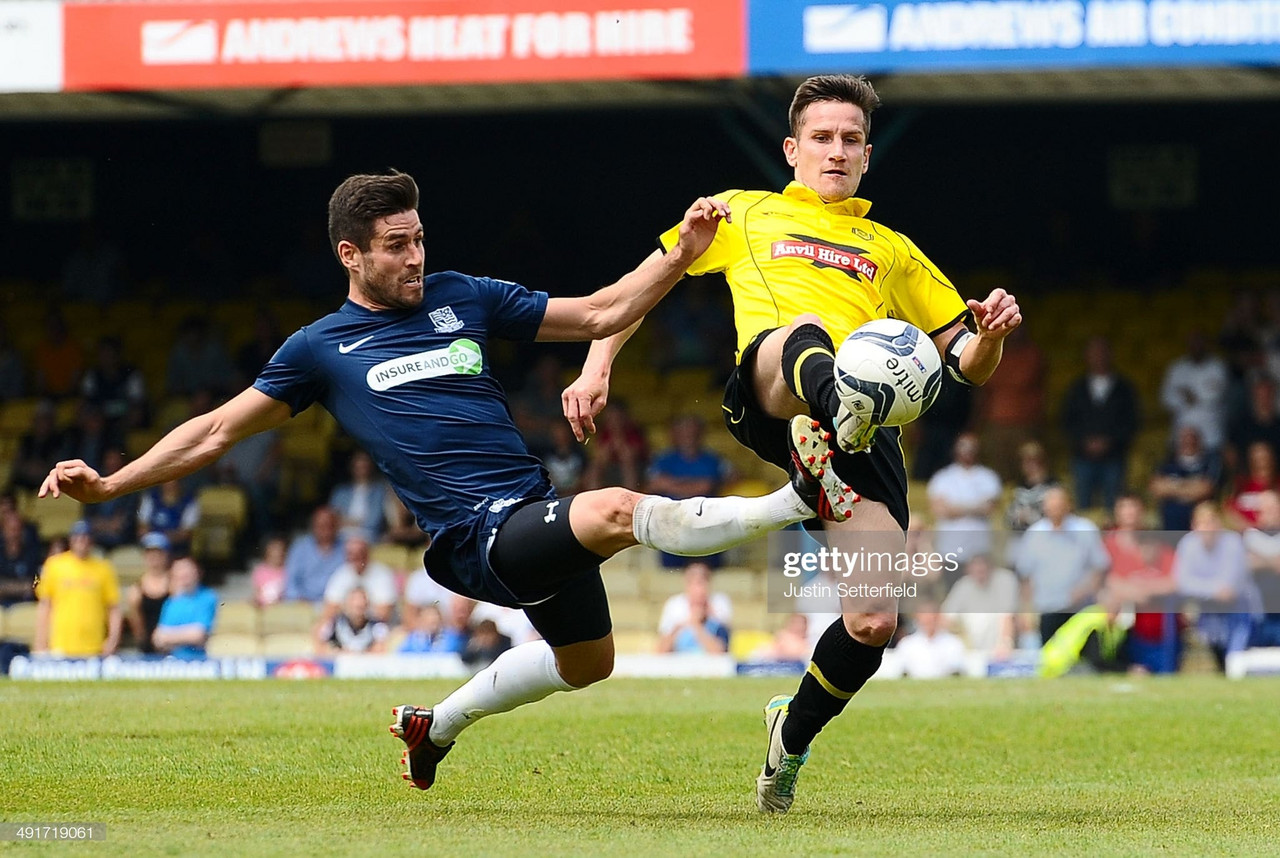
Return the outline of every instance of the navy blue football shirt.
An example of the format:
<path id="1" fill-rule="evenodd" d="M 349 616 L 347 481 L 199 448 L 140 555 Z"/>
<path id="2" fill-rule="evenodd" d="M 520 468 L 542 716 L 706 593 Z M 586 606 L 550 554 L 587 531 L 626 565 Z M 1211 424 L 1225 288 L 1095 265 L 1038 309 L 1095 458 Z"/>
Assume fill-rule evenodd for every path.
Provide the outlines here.
<path id="1" fill-rule="evenodd" d="M 554 496 L 549 480 L 539 461 L 530 453 L 514 423 L 501 386 L 491 375 L 486 355 L 488 339 L 534 340 L 547 306 L 548 295 L 505 281 L 444 272 L 425 277 L 423 302 L 413 311 L 371 311 L 347 300 L 341 308 L 292 334 L 260 373 L 253 387 L 272 398 L 289 404 L 294 414 L 319 401 L 373 458 L 422 529 L 436 538 L 521 498 Z"/>

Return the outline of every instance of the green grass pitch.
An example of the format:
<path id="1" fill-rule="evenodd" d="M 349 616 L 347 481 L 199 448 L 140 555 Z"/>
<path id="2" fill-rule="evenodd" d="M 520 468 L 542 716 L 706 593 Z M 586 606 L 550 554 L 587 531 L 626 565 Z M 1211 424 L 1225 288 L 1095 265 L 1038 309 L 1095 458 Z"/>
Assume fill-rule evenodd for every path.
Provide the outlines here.
<path id="1" fill-rule="evenodd" d="M 817 740 L 791 815 L 764 818 L 754 810 L 752 789 L 764 745 L 760 709 L 770 695 L 793 687 L 792 680 L 683 681 L 619 680 L 486 720 L 465 733 L 429 794 L 412 790 L 399 778 L 400 743 L 386 732 L 392 704 L 435 702 L 449 684 L 396 682 L 3 683 L 0 693 L 0 822 L 106 822 L 108 841 L 70 846 L 0 844 L 0 850 L 93 855 L 618 855 L 945 855 L 979 853 L 1017 855 L 1277 854 L 1280 849 L 1280 682 L 1202 677 L 1154 680 L 874 682 Z"/>

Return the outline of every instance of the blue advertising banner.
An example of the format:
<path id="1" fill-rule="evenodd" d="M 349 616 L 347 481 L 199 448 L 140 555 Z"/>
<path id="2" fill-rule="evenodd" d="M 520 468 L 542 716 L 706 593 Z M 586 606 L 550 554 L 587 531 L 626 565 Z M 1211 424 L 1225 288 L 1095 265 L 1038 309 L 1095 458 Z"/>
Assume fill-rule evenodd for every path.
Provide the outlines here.
<path id="1" fill-rule="evenodd" d="M 1280 66 L 1280 0 L 943 0 L 939 2 L 910 2 L 903 0 L 850 4 L 821 3 L 814 0 L 752 0 L 749 9 L 749 70 L 751 74 L 811 73 L 827 71 L 877 72 L 911 70 L 1252 64 Z"/>

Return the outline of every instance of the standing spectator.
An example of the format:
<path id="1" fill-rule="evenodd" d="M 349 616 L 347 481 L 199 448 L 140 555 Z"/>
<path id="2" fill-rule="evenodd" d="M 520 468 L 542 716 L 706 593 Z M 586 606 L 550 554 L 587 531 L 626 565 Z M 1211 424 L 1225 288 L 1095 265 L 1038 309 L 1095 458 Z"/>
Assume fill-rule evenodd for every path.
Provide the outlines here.
<path id="1" fill-rule="evenodd" d="M 1086 374 L 1075 381 L 1068 390 L 1062 405 L 1062 427 L 1072 452 L 1072 473 L 1075 483 L 1077 506 L 1082 509 L 1092 508 L 1096 500 L 1109 509 L 1124 487 L 1127 456 L 1131 442 L 1139 427 L 1139 408 L 1137 395 L 1131 381 L 1114 371 L 1110 346 L 1106 338 L 1096 337 L 1088 342 L 1085 349 Z"/>
<path id="2" fill-rule="evenodd" d="M 717 495 L 729 477 L 730 469 L 727 462 L 703 445 L 703 422 L 695 416 L 686 415 L 673 419 L 670 429 L 672 447 L 655 455 L 648 472 L 647 492 L 676 499 Z M 679 568 L 687 562 L 685 558 L 663 552 L 661 556 L 662 565 L 667 568 Z M 702 559 L 714 568 L 720 564 L 720 554 Z"/>
<path id="3" fill-rule="evenodd" d="M 66 437 L 57 428 L 55 423 L 56 407 L 52 401 L 42 400 L 37 404 L 29 431 L 21 436 L 11 475 L 11 481 L 14 487 L 34 490 L 39 487 L 50 466 L 50 462 L 55 462 L 63 458 L 66 451 Z"/>
<path id="4" fill-rule="evenodd" d="M 592 489 L 608 485 L 616 485 L 639 491 L 647 457 L 647 446 L 643 432 L 631 417 L 625 403 L 620 400 L 613 400 L 597 421 L 598 430 L 584 479 L 584 488 Z"/>
<path id="5" fill-rule="evenodd" d="M 0 323 L 0 403 L 13 399 L 19 398 L 25 395 L 26 370 L 22 356 L 13 346 L 6 327 Z"/>
<path id="6" fill-rule="evenodd" d="M 170 593 L 163 604 L 158 622 L 152 637 L 156 652 L 187 660 L 202 659 L 206 653 L 205 647 L 214 625 L 218 604 L 217 593 L 201 585 L 199 567 L 190 557 L 174 561 L 170 570 Z"/>
<path id="7" fill-rule="evenodd" d="M 1225 440 L 1226 401 L 1228 386 L 1227 364 L 1220 358 L 1210 354 L 1208 342 L 1203 332 L 1195 332 L 1188 338 L 1187 353 L 1170 365 L 1163 380 L 1160 400 L 1170 415 L 1175 431 L 1187 426 L 1196 428 L 1206 449 L 1217 452 Z"/>
<path id="8" fill-rule="evenodd" d="M 1201 443 L 1199 431 L 1194 426 L 1185 426 L 1177 431 L 1174 451 L 1153 477 L 1150 484 L 1150 495 L 1159 505 L 1162 529 L 1174 531 L 1185 531 L 1191 529 L 1191 513 L 1197 504 L 1207 500 L 1215 494 L 1221 477 L 1220 461 L 1217 455 L 1206 450 Z"/>
<path id="9" fill-rule="evenodd" d="M 692 605 L 702 601 L 708 602 L 710 617 L 727 627 L 732 623 L 732 603 L 724 593 L 711 593 L 712 568 L 701 559 L 687 564 L 684 570 L 684 591 L 668 598 L 664 604 L 660 617 L 658 631 L 660 636 L 667 636 L 690 620 L 693 612 Z"/>
<path id="10" fill-rule="evenodd" d="M 172 396 L 188 396 L 203 388 L 223 394 L 234 380 L 230 361 L 222 344 L 212 332 L 207 319 L 201 316 L 191 316 L 182 322 L 178 332 L 178 338 L 169 355 L 166 379 L 168 394 Z"/>
<path id="11" fill-rule="evenodd" d="M 103 415 L 109 431 L 117 437 L 122 437 L 128 431 L 144 425 L 148 422 L 145 382 L 142 373 L 122 360 L 122 345 L 117 337 L 103 337 L 99 342 L 96 363 L 84 373 L 81 383 L 81 394 L 85 401 L 97 408 Z"/>
<path id="12" fill-rule="evenodd" d="M 1271 377 L 1260 375 L 1250 385 L 1247 409 L 1235 417 L 1228 426 L 1228 443 L 1224 451 L 1225 464 L 1232 473 L 1238 472 L 1250 445 L 1256 442 L 1262 442 L 1268 445 L 1274 453 L 1280 454 L 1280 413 L 1277 409 L 1277 387 Z"/>
<path id="13" fill-rule="evenodd" d="M 577 444 L 568 425 L 563 420 L 555 423 L 551 431 L 552 446 L 542 458 L 551 481 L 560 496 L 566 496 L 579 492 L 582 488 L 582 482 L 586 467 L 587 460 L 581 446 Z"/>
<path id="14" fill-rule="evenodd" d="M 42 548 L 31 529 L 26 526 L 15 509 L 0 510 L 0 607 L 35 599 L 34 585 L 39 575 L 44 556 Z"/>
<path id="15" fill-rule="evenodd" d="M 1265 441 L 1255 441 L 1247 449 L 1247 467 L 1245 473 L 1239 475 L 1236 480 L 1235 491 L 1227 502 L 1227 516 L 1233 527 L 1242 529 L 1257 525 L 1259 497 L 1264 493 L 1272 492 L 1280 488 L 1276 465 L 1276 454 Z"/>
<path id="16" fill-rule="evenodd" d="M 254 601 L 260 608 L 279 602 L 284 597 L 286 579 L 285 564 L 287 545 L 286 540 L 279 536 L 271 536 L 265 543 L 262 559 L 254 566 L 251 575 L 251 580 L 254 591 Z"/>
<path id="17" fill-rule="evenodd" d="M 1038 442 L 1030 441 L 1020 447 L 1018 453 L 1020 479 L 1014 490 L 1006 512 L 1006 525 L 1015 534 L 1023 532 L 1032 524 L 1044 517 L 1043 504 L 1045 492 L 1059 484 L 1049 471 L 1046 451 Z"/>
<path id="18" fill-rule="evenodd" d="M 809 624 L 807 615 L 803 613 L 792 613 L 787 618 L 783 626 L 777 630 L 769 644 L 761 647 L 751 654 L 752 660 L 771 661 L 790 661 L 807 662 L 812 655 L 813 647 L 809 639 Z"/>
<path id="19" fill-rule="evenodd" d="M 1280 495 L 1275 492 L 1266 492 L 1259 498 L 1257 526 L 1243 533 L 1244 543 L 1249 557 L 1250 567 L 1264 613 L 1257 621 L 1251 635 L 1250 646 L 1259 647 L 1280 647 Z"/>
<path id="20" fill-rule="evenodd" d="M 1117 500 L 1114 512 L 1115 528 L 1105 535 L 1103 541 L 1112 565 L 1106 580 L 1106 589 L 1112 601 L 1119 605 L 1130 606 L 1137 611 L 1128 637 L 1131 660 L 1152 673 L 1172 673 L 1177 671 L 1181 655 L 1179 619 L 1168 599 L 1176 588 L 1172 573 L 1174 551 L 1156 534 L 1143 532 L 1146 527 L 1146 509 L 1141 499 L 1134 495 L 1124 495 Z"/>
<path id="21" fill-rule="evenodd" d="M 170 480 L 143 493 L 138 512 L 139 530 L 164 533 L 169 543 L 170 550 L 181 557 L 189 552 L 192 535 L 200 519 L 199 503 L 191 493 L 186 492 L 178 480 Z"/>
<path id="22" fill-rule="evenodd" d="M 936 679 L 960 674 L 964 671 L 965 655 L 964 643 L 956 636 L 943 628 L 936 604 L 925 604 L 915 616 L 915 630 L 901 639 L 894 648 L 906 677 L 918 679 Z"/>
<path id="23" fill-rule="evenodd" d="M 58 311 L 51 311 L 45 319 L 45 336 L 37 345 L 35 351 L 35 388 L 38 395 L 56 398 L 71 396 L 77 391 L 85 361 L 83 352 L 79 344 L 69 335 L 65 321 Z"/>
<path id="24" fill-rule="evenodd" d="M 323 601 L 325 587 L 333 572 L 345 561 L 345 544 L 339 534 L 337 513 L 331 508 L 323 505 L 312 514 L 310 533 L 293 540 L 286 557 L 285 566 L 286 574 L 285 599 L 318 602 Z"/>
<path id="25" fill-rule="evenodd" d="M 991 552 L 992 538 L 990 517 L 1002 493 L 1002 486 L 997 473 L 979 463 L 979 441 L 975 434 L 966 432 L 956 439 L 952 464 L 940 470 L 928 481 L 927 492 L 935 526 L 935 550 L 942 554 L 957 553 L 962 557 Z"/>
<path id="26" fill-rule="evenodd" d="M 1192 519 L 1192 530 L 1178 542 L 1174 562 L 1174 578 L 1180 595 L 1197 601 L 1199 609 L 1198 629 L 1213 652 L 1220 669 L 1224 670 L 1228 654 L 1247 648 L 1251 631 L 1250 598 L 1253 594 L 1243 539 L 1238 533 L 1224 530 L 1219 512 L 1214 503 L 1206 501 L 1196 505 Z"/>
<path id="27" fill-rule="evenodd" d="M 369 541 L 377 542 L 385 526 L 384 506 L 389 487 L 378 475 L 371 457 L 364 451 L 358 450 L 351 456 L 350 465 L 351 481 L 337 486 L 332 492 L 329 504 L 339 515 L 343 534 L 360 535 Z"/>
<path id="28" fill-rule="evenodd" d="M 250 533 L 251 537 L 261 537 L 272 529 L 272 508 L 278 494 L 282 444 L 279 430 L 271 429 L 242 439 L 216 464 L 217 478 L 221 484 L 239 486 L 248 498 Z"/>
<path id="29" fill-rule="evenodd" d="M 119 587 L 115 571 L 108 562 L 93 555 L 93 543 L 88 522 L 78 521 L 71 527 L 68 550 L 53 555 L 46 561 L 35 589 L 39 602 L 34 647 L 35 652 L 49 651 L 65 657 L 107 656 L 113 654 L 119 646 L 122 628 Z"/>
<path id="30" fill-rule="evenodd" d="M 718 655 L 728 652 L 730 640 L 730 631 L 727 625 L 714 617 L 711 612 L 708 593 L 704 590 L 687 592 L 688 615 L 686 619 L 661 636 L 658 646 L 659 653 L 696 654 Z"/>
<path id="31" fill-rule="evenodd" d="M 90 522 L 96 544 L 108 549 L 134 543 L 136 536 L 139 501 L 137 495 L 124 495 L 110 500 L 84 506 L 84 518 Z M 108 449 L 104 455 L 104 474 L 116 473 L 124 464 L 124 455 L 117 449 Z"/>
<path id="32" fill-rule="evenodd" d="M 349 592 L 356 589 L 363 590 L 373 618 L 382 623 L 389 623 L 397 598 L 397 585 L 395 572 L 383 563 L 370 560 L 370 546 L 367 540 L 359 536 L 350 536 L 346 539 L 344 552 L 345 562 L 334 571 L 326 584 L 324 594 L 324 615 L 327 620 L 337 615 Z"/>
<path id="33" fill-rule="evenodd" d="M 169 569 L 170 563 L 169 542 L 163 533 L 153 532 L 144 535 L 141 541 L 143 552 L 143 573 L 137 582 L 129 588 L 126 598 L 128 609 L 127 619 L 135 640 L 144 654 L 152 654 L 156 652 L 153 636 L 159 622 L 163 606 L 170 593 L 170 582 Z"/>
<path id="34" fill-rule="evenodd" d="M 990 379 L 975 393 L 984 449 L 1005 451 L 1018 449 L 1034 442 L 1043 429 L 1046 364 L 1043 352 L 1030 338 L 1026 325 L 1022 325 L 1004 340 L 1002 361 Z M 1001 456 L 997 460 L 995 468 L 1005 483 L 1017 479 L 1016 463 L 1009 457 Z"/>
<path id="35" fill-rule="evenodd" d="M 944 372 L 939 393 L 933 405 L 911 425 L 917 436 L 913 461 L 913 478 L 919 480 L 930 480 L 940 470 L 946 467 L 961 433 L 969 422 L 973 403 L 972 388 L 955 381 L 948 373 Z"/>
<path id="36" fill-rule="evenodd" d="M 1030 526 L 1018 548 L 1017 571 L 1023 580 L 1022 600 L 1040 615 L 1040 638 L 1044 643 L 1077 611 L 1092 603 L 1110 563 L 1097 526 L 1085 518 L 1071 514 L 1070 501 L 1065 489 L 1059 487 L 1048 490 L 1045 497 L 1045 518 Z"/>
<path id="37" fill-rule="evenodd" d="M 319 652 L 332 654 L 341 653 L 379 653 L 385 651 L 386 641 L 390 631 L 386 624 L 370 615 L 367 595 L 361 588 L 357 587 L 350 590 L 344 598 L 340 612 L 322 623 L 317 632 Z"/>
<path id="38" fill-rule="evenodd" d="M 1018 608 L 1019 586 L 1017 576 L 1010 570 L 994 566 L 989 555 L 979 554 L 968 559 L 962 576 L 950 590 L 940 609 L 947 624 L 961 633 L 969 650 L 1002 657 L 1012 651 L 1014 644 L 1014 615 Z"/>

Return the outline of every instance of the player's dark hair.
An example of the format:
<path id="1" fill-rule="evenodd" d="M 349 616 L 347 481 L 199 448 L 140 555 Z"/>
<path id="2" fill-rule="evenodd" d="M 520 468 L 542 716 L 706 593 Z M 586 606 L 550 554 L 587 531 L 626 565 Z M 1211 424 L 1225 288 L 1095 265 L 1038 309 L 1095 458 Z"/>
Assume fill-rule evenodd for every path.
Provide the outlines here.
<path id="1" fill-rule="evenodd" d="M 419 189 L 413 178 L 405 173 L 392 169 L 387 174 L 360 174 L 351 176 L 341 183 L 331 196 L 328 207 L 328 229 L 331 246 L 336 256 L 339 243 L 344 240 L 351 242 L 363 252 L 368 252 L 374 234 L 376 221 L 384 217 L 418 209 Z"/>
<path id="2" fill-rule="evenodd" d="M 861 107 L 864 117 L 864 131 L 869 137 L 871 113 L 882 104 L 872 85 L 865 76 L 845 74 L 816 75 L 805 80 L 796 90 L 789 110 L 790 136 L 796 136 L 806 110 L 813 103 L 831 101 L 852 104 Z"/>

